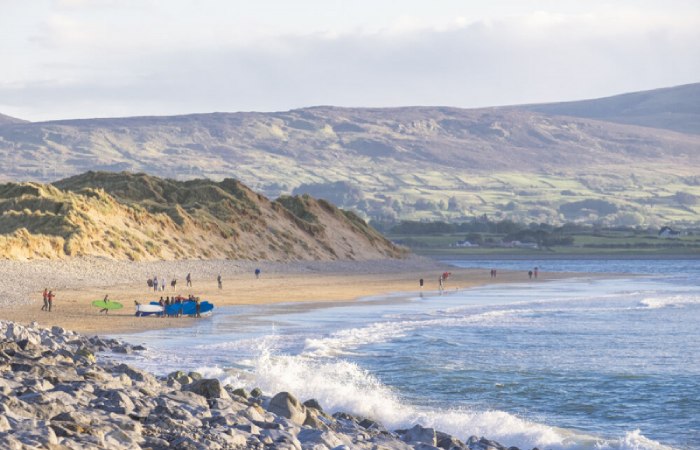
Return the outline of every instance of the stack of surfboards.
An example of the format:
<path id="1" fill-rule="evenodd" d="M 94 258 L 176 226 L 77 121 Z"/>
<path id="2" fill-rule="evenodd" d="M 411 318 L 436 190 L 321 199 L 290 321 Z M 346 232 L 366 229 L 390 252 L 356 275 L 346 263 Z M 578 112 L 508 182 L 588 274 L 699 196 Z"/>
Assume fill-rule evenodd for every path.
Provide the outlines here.
<path id="1" fill-rule="evenodd" d="M 180 315 L 185 316 L 192 316 L 196 315 L 196 303 L 193 301 L 183 301 L 185 302 L 171 304 L 165 307 L 165 313 L 172 316 Z M 150 304 L 144 305 L 137 305 L 136 310 L 136 316 L 163 315 L 164 307 L 157 302 L 151 302 Z M 214 305 L 207 301 L 202 301 L 200 304 L 200 315 L 210 314 L 214 307 Z"/>

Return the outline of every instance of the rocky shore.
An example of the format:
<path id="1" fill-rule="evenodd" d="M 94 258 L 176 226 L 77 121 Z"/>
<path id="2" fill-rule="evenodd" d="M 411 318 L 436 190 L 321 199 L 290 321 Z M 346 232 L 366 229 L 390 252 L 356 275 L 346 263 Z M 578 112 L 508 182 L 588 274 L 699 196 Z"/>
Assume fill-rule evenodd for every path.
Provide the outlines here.
<path id="1" fill-rule="evenodd" d="M 251 392 L 224 386 L 216 379 L 205 379 L 197 373 L 175 372 L 161 378 L 124 364 L 101 360 L 101 352 L 128 353 L 142 351 L 143 347 L 122 343 L 115 340 L 84 336 L 59 327 L 41 328 L 34 324 L 27 326 L 0 320 L 0 447 L 6 449 L 309 449 L 317 450 L 336 449 L 435 449 L 506 450 L 499 443 L 474 436 L 463 442 L 453 436 L 418 425 L 406 430 L 388 430 L 373 420 L 339 412 L 329 415 L 314 398 L 301 402 L 291 393 L 283 392 L 270 396 L 256 388 Z"/>

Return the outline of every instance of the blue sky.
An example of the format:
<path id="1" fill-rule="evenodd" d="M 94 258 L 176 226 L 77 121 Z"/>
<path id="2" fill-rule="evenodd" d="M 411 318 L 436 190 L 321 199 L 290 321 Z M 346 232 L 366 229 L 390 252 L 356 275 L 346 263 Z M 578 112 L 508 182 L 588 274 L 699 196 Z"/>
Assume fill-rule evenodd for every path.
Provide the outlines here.
<path id="1" fill-rule="evenodd" d="M 0 0 L 0 112 L 31 120 L 252 110 L 263 111 L 284 110 L 314 105 L 361 106 L 440 105 L 471 107 L 581 99 L 700 81 L 700 2 L 694 0 L 578 1 L 561 0 L 421 1 L 258 0 L 254 1 L 174 0 Z"/>

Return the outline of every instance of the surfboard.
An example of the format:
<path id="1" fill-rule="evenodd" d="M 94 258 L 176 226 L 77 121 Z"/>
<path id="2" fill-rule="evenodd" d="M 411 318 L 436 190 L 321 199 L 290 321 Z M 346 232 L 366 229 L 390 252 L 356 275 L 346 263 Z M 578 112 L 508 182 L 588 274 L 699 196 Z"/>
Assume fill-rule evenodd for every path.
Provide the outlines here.
<path id="1" fill-rule="evenodd" d="M 109 299 L 106 303 L 104 300 L 96 300 L 91 303 L 92 307 L 97 307 L 101 309 L 105 308 L 109 310 L 114 310 L 123 308 L 123 304 L 119 302 L 113 301 L 109 301 Z"/>
<path id="2" fill-rule="evenodd" d="M 164 308 L 157 304 L 153 305 L 151 304 L 146 305 L 136 305 L 136 311 L 135 316 L 144 316 L 151 315 L 162 314 Z"/>
<path id="3" fill-rule="evenodd" d="M 169 305 L 166 309 L 166 313 L 169 315 L 176 315 L 179 313 L 183 315 L 196 315 L 196 307 L 195 302 L 191 301 L 186 301 L 179 304 L 177 303 Z M 214 309 L 214 305 L 205 300 L 200 303 L 200 314 L 208 313 Z"/>

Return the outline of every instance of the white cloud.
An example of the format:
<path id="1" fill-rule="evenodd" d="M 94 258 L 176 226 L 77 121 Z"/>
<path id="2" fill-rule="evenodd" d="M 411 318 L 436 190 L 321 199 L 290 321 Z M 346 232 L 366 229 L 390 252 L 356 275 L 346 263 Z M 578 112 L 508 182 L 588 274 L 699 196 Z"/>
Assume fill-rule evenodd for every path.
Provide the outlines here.
<path id="1" fill-rule="evenodd" d="M 377 11 L 378 16 L 391 18 L 381 21 L 343 21 L 325 10 L 328 20 L 315 19 L 312 26 L 302 27 L 293 20 L 301 13 L 283 9 L 271 15 L 257 14 L 249 20 L 229 2 L 216 11 L 191 7 L 200 2 L 177 1 L 167 11 L 149 2 L 134 2 L 127 8 L 110 1 L 61 0 L 39 24 L 26 28 L 35 39 L 23 53 L 0 45 L 0 54 L 12 50 L 13 68 L 0 75 L 0 112 L 34 119 L 245 110 L 276 110 L 320 104 L 382 106 L 424 104 L 468 107 L 581 98 L 700 81 L 700 11 L 686 8 L 679 11 L 602 6 L 583 11 L 539 9 L 503 14 L 471 14 L 463 9 L 423 16 L 412 11 Z M 288 25 L 280 21 L 285 14 L 290 15 Z"/>

